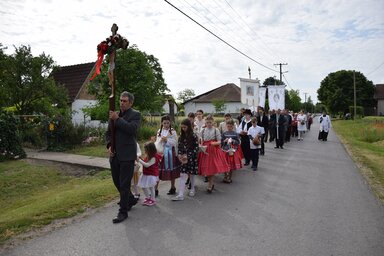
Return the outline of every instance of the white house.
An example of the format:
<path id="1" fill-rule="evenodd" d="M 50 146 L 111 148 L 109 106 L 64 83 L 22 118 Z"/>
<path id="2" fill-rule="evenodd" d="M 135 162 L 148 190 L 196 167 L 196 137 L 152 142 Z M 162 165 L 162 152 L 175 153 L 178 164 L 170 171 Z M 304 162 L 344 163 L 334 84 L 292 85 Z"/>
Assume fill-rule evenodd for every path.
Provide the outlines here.
<path id="1" fill-rule="evenodd" d="M 72 115 L 72 123 L 76 125 L 84 125 L 93 127 L 97 127 L 100 125 L 100 121 L 91 120 L 90 116 L 85 116 L 85 115 L 82 109 L 87 106 L 94 106 L 97 102 L 95 96 L 88 94 L 86 86 L 89 82 L 89 78 L 92 74 L 91 73 L 96 62 L 87 63 L 61 67 L 53 73 L 53 77 L 56 82 L 63 85 L 68 91 L 71 105 Z"/>
<path id="2" fill-rule="evenodd" d="M 185 110 L 185 115 L 191 112 L 195 113 L 198 110 L 202 110 L 206 113 L 215 113 L 216 111 L 214 106 L 212 103 L 213 100 L 225 100 L 225 108 L 223 112 L 230 113 L 235 115 L 239 113 L 241 108 L 250 108 L 245 104 L 241 104 L 241 89 L 236 85 L 232 83 L 228 83 L 224 85 L 212 90 L 197 96 L 188 100 L 183 103 Z"/>

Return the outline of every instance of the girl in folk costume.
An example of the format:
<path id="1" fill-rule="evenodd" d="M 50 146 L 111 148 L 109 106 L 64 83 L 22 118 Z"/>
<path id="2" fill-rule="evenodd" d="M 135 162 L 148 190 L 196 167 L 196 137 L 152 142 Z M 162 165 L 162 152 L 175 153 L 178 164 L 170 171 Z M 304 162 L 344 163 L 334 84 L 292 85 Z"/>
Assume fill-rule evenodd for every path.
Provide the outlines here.
<path id="1" fill-rule="evenodd" d="M 248 134 L 250 142 L 250 150 L 252 162 L 252 166 L 250 167 L 254 170 L 252 171 L 257 171 L 258 164 L 259 158 L 259 151 L 261 147 L 261 142 L 262 136 L 265 132 L 263 127 L 257 125 L 257 119 L 253 118 L 251 122 L 252 122 L 252 127 L 248 129 Z"/>
<path id="2" fill-rule="evenodd" d="M 163 181 L 171 180 L 171 187 L 167 194 L 172 195 L 176 194 L 175 179 L 179 177 L 180 174 L 178 169 L 179 167 L 179 163 L 176 152 L 177 136 L 176 132 L 171 126 L 171 122 L 170 117 L 167 115 L 161 118 L 161 127 L 157 134 L 157 138 L 156 142 L 160 142 L 162 146 L 163 150 L 163 156 L 162 160 L 160 164 L 160 168 L 159 179 Z M 157 191 L 158 184 L 156 188 Z M 160 147 L 159 146 L 158 151 Z M 158 192 L 155 193 L 158 194 Z"/>
<path id="3" fill-rule="evenodd" d="M 198 159 L 198 166 L 199 174 L 207 177 L 208 181 L 208 185 L 207 192 L 211 193 L 214 188 L 213 181 L 213 176 L 218 173 L 224 173 L 229 171 L 229 166 L 226 160 L 226 156 L 224 152 L 220 149 L 219 145 L 221 144 L 221 136 L 219 130 L 213 126 L 213 118 L 210 114 L 206 119 L 206 128 L 202 129 L 200 138 L 203 152 L 199 152 Z"/>
<path id="4" fill-rule="evenodd" d="M 241 169 L 242 167 L 242 161 L 243 155 L 242 157 L 241 147 L 239 146 L 240 142 L 240 139 L 238 135 L 234 129 L 235 124 L 233 119 L 231 119 L 225 122 L 227 127 L 226 130 L 223 134 L 222 132 L 221 141 L 221 146 L 225 153 L 226 151 L 227 163 L 228 161 L 230 167 L 230 171 L 225 173 L 224 176 L 223 182 L 226 183 L 232 183 L 232 171 L 234 170 Z"/>
<path id="5" fill-rule="evenodd" d="M 180 201 L 184 199 L 185 182 L 188 176 L 190 176 L 191 187 L 189 192 L 189 196 L 195 196 L 195 177 L 198 173 L 198 164 L 197 155 L 199 148 L 197 135 L 193 132 L 191 120 L 185 118 L 181 123 L 181 134 L 178 141 L 178 157 L 181 163 L 180 172 L 181 170 L 179 185 L 179 194 L 171 200 L 176 201 Z"/>
<path id="6" fill-rule="evenodd" d="M 159 169 L 158 167 L 161 159 L 161 155 L 157 153 L 156 147 L 153 142 L 147 142 L 144 146 L 146 157 L 144 160 L 139 157 L 137 159 L 138 162 L 143 165 L 143 172 L 140 177 L 138 185 L 142 188 L 145 195 L 145 199 L 142 205 L 151 206 L 156 204 L 155 197 L 155 187 L 158 181 Z"/>
<path id="7" fill-rule="evenodd" d="M 307 129 L 307 123 L 306 125 L 307 120 L 306 115 L 305 116 L 302 110 L 301 110 L 297 116 L 297 121 L 298 139 L 296 140 L 303 140 L 303 135 L 304 133 Z"/>
<path id="8" fill-rule="evenodd" d="M 239 125 L 237 129 L 237 133 L 240 135 L 241 141 L 241 147 L 245 160 L 245 166 L 249 165 L 251 160 L 250 155 L 250 144 L 248 135 L 248 129 L 252 126 L 251 121 L 251 116 L 252 114 L 250 109 L 246 109 L 244 112 L 244 118 Z"/>
<path id="9" fill-rule="evenodd" d="M 227 121 L 232 120 L 233 120 L 234 123 L 235 132 L 237 128 L 237 124 L 232 118 L 230 113 L 226 113 L 224 116 L 224 121 L 220 123 L 218 128 L 219 128 L 220 133 L 223 134 L 226 130 L 227 132 Z"/>

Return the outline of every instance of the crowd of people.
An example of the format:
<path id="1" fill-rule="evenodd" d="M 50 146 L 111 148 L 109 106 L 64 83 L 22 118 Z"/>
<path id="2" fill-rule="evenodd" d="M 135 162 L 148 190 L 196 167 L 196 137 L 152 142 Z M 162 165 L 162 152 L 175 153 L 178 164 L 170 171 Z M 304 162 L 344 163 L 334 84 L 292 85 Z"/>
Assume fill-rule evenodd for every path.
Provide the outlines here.
<path id="1" fill-rule="evenodd" d="M 277 149 L 284 149 L 284 143 L 289 142 L 291 138 L 295 138 L 299 141 L 303 141 L 304 133 L 310 129 L 313 119 L 312 114 L 294 113 L 284 110 L 271 111 L 267 114 L 262 107 L 255 114 L 249 109 L 242 109 L 237 118 L 233 119 L 230 113 L 224 114 L 224 121 L 217 124 L 212 115 L 207 115 L 204 119 L 204 112 L 200 110 L 190 114 L 180 123 L 180 134 L 173 128 L 171 119 L 168 115 L 161 117 L 161 125 L 153 140 L 144 143 L 144 157 L 142 157 L 135 135 L 139 126 L 140 114 L 131 108 L 134 96 L 124 91 L 120 98 L 120 112 L 110 112 L 110 119 L 114 121 L 116 141 L 113 148 L 111 144 L 111 121 L 107 133 L 107 147 L 110 153 L 110 158 L 113 181 L 120 194 L 120 207 L 118 215 L 113 219 L 113 223 L 119 223 L 128 217 L 128 210 L 138 202 L 140 196 L 138 188 L 142 188 L 145 197 L 141 203 L 146 206 L 152 206 L 156 204 L 156 198 L 159 194 L 158 187 L 159 181 L 170 181 L 170 188 L 167 194 L 172 196 L 173 201 L 184 201 L 186 187 L 188 191 L 187 195 L 191 197 L 195 196 L 196 190 L 196 176 L 202 176 L 207 184 L 206 192 L 210 194 L 214 191 L 214 176 L 221 174 L 223 178 L 222 183 L 232 184 L 232 172 L 250 165 L 253 172 L 258 170 L 259 155 L 265 155 L 265 143 L 275 141 Z M 320 117 L 321 130 L 318 138 L 325 140 L 330 126 L 330 118 L 325 114 Z M 134 184 L 134 195 L 130 190 L 132 176 Z M 142 174 L 138 177 L 138 165 L 142 165 Z M 180 180 L 176 189 L 176 179 Z"/>

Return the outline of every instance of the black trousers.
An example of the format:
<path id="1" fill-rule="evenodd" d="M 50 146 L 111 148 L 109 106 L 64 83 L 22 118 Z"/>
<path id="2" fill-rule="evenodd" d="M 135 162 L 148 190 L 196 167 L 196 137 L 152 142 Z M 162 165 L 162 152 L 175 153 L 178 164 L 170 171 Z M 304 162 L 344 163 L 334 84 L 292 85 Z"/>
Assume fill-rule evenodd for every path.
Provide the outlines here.
<path id="1" fill-rule="evenodd" d="M 249 163 L 251 159 L 250 152 L 250 140 L 248 136 L 249 135 L 242 135 L 240 136 L 241 140 L 241 149 L 242 149 L 245 160 L 245 163 Z"/>
<path id="2" fill-rule="evenodd" d="M 265 142 L 263 141 L 265 141 L 264 137 L 265 139 L 265 134 L 264 134 L 262 135 L 261 136 L 261 148 L 259 153 L 262 155 L 266 154 L 265 153 Z"/>
<path id="3" fill-rule="evenodd" d="M 110 159 L 111 171 L 114 184 L 120 194 L 120 207 L 119 212 L 123 213 L 127 213 L 128 209 L 128 204 L 134 200 L 134 197 L 131 191 L 131 181 L 133 176 L 134 168 L 134 160 L 128 161 L 119 161 L 116 156 L 111 158 Z"/>
<path id="4" fill-rule="evenodd" d="M 327 141 L 328 133 L 328 132 L 323 131 L 319 131 L 319 134 L 318 139 L 320 140 Z"/>
<path id="5" fill-rule="evenodd" d="M 250 149 L 252 164 L 252 168 L 257 168 L 259 159 L 259 149 Z"/>

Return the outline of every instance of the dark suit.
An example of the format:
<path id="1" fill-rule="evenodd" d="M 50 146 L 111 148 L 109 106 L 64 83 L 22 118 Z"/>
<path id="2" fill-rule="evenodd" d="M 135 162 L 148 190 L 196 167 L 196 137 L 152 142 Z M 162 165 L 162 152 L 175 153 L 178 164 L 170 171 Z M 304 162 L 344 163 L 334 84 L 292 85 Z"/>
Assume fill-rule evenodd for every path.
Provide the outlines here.
<path id="1" fill-rule="evenodd" d="M 240 135 L 241 143 L 241 147 L 245 161 L 246 164 L 249 164 L 251 159 L 250 142 L 249 136 L 247 135 Z M 242 130 L 244 130 L 248 131 L 248 130 L 252 125 L 251 121 L 250 120 L 247 124 L 245 121 L 245 118 L 240 124 L 239 124 Z"/>
<path id="2" fill-rule="evenodd" d="M 257 122 L 258 126 L 260 126 L 264 128 L 265 133 L 261 136 L 262 140 L 261 141 L 261 145 L 260 154 L 263 155 L 265 154 L 265 146 L 264 142 L 268 141 L 267 140 L 268 134 L 268 130 L 269 122 L 268 118 L 264 113 L 262 116 L 258 116 L 257 118 Z"/>
<path id="3" fill-rule="evenodd" d="M 134 163 L 137 158 L 137 132 L 140 125 L 141 117 L 140 112 L 139 112 L 130 108 L 127 111 L 119 113 L 119 117 L 115 122 L 115 136 L 116 140 L 115 151 L 115 155 L 110 158 L 111 171 L 113 182 L 120 194 L 120 207 L 119 212 L 124 213 L 128 212 L 128 205 L 133 203 L 134 197 L 130 189 L 131 187 L 131 181 L 134 169 Z M 111 141 L 111 120 L 106 133 L 107 148 L 109 148 Z"/>
<path id="4" fill-rule="evenodd" d="M 285 136 L 285 129 L 287 121 L 284 115 L 283 114 L 277 115 L 276 113 L 277 125 L 278 123 L 278 128 L 276 127 L 278 133 L 278 137 L 279 137 L 277 140 L 277 134 L 276 137 L 276 147 L 280 147 L 282 148 L 284 144 Z"/>

